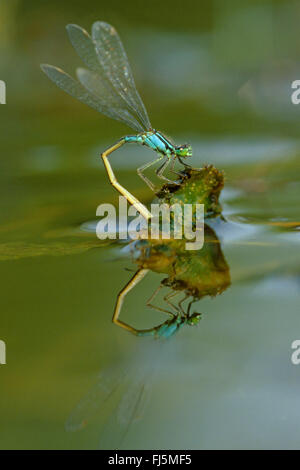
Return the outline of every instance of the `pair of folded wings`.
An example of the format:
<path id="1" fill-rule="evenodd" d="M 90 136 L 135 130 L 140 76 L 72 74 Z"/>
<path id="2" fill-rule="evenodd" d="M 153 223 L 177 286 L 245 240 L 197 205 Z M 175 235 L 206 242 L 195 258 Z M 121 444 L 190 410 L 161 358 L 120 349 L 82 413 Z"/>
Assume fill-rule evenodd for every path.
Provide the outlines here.
<path id="1" fill-rule="evenodd" d="M 97 21 L 93 24 L 91 36 L 79 26 L 70 24 L 66 27 L 70 40 L 77 53 L 90 70 L 82 68 L 77 69 L 78 82 L 62 70 L 53 66 L 44 64 L 40 67 L 55 84 L 75 98 L 109 117 L 122 122 L 138 132 L 149 130 L 151 126 L 145 107 L 137 90 L 125 50 L 121 41 L 114 27 L 104 22 Z"/>

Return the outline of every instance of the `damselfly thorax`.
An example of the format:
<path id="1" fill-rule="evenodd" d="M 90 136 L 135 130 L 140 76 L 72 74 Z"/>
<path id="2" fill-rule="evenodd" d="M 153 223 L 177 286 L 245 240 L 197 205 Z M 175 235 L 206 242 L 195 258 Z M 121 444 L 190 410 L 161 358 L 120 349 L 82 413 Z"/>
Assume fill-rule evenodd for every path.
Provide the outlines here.
<path id="1" fill-rule="evenodd" d="M 133 129 L 138 134 L 125 136 L 101 154 L 111 184 L 146 218 L 150 218 L 151 214 L 146 207 L 142 204 L 117 181 L 109 161 L 108 156 L 123 145 L 127 143 L 135 143 L 144 145 L 155 151 L 159 155 L 154 161 L 146 164 L 137 169 L 139 175 L 153 191 L 156 191 L 155 186 L 142 172 L 161 160 L 160 166 L 156 170 L 156 174 L 161 179 L 169 182 L 172 181 L 163 175 L 171 161 L 173 166 L 177 158 L 183 165 L 187 165 L 181 160 L 192 155 L 192 150 L 190 145 L 175 146 L 161 133 L 152 128 L 145 106 L 137 90 L 125 50 L 121 41 L 114 27 L 106 23 L 97 21 L 93 24 L 91 35 L 77 25 L 67 25 L 67 30 L 71 43 L 82 60 L 89 69 L 77 68 L 77 81 L 60 69 L 50 65 L 42 64 L 41 68 L 54 83 L 75 98 L 109 117 L 124 123 Z"/>

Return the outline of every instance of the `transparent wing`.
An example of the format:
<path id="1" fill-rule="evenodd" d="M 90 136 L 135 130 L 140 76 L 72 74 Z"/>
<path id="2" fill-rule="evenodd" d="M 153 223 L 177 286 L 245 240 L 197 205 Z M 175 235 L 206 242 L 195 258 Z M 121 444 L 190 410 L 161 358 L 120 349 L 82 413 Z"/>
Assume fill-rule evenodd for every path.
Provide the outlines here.
<path id="1" fill-rule="evenodd" d="M 139 132 L 143 132 L 143 128 L 134 116 L 124 107 L 124 103 L 120 102 L 118 97 L 115 93 L 111 93 L 109 84 L 104 81 L 100 80 L 97 74 L 86 69 L 80 68 L 77 71 L 77 76 L 82 85 L 91 93 L 97 97 L 101 101 L 102 105 L 105 105 L 108 111 L 114 111 L 115 116 L 122 117 L 123 121 L 126 121 L 129 126 L 135 129 Z"/>
<path id="2" fill-rule="evenodd" d="M 149 375 L 145 374 L 144 375 L 141 370 L 138 373 L 138 377 L 132 375 L 130 384 L 127 390 L 122 397 L 116 411 L 112 413 L 101 433 L 101 436 L 99 440 L 99 449 L 103 449 L 120 448 L 128 432 L 133 424 L 137 421 L 143 418 L 144 412 L 149 400 L 151 388 L 149 381 Z"/>
<path id="3" fill-rule="evenodd" d="M 125 371 L 119 368 L 106 370 L 102 373 L 100 375 L 97 382 L 75 407 L 68 418 L 65 424 L 66 431 L 77 431 L 85 427 L 99 411 L 105 407 L 107 402 L 117 393 L 125 377 Z"/>
<path id="4" fill-rule="evenodd" d="M 77 25 L 73 24 L 66 25 L 66 29 L 70 40 L 74 48 L 79 56 L 89 69 L 100 74 L 103 80 L 106 79 L 103 72 L 103 69 L 100 63 L 96 52 L 95 45 L 91 37 L 86 30 Z"/>
<path id="5" fill-rule="evenodd" d="M 124 123 L 138 132 L 142 132 L 143 128 L 137 120 L 114 96 L 106 86 L 99 78 L 98 90 L 102 87 L 102 94 L 100 97 L 100 91 L 98 96 L 83 85 L 84 82 L 88 83 L 89 80 L 84 78 L 87 74 L 82 71 L 85 69 L 78 69 L 78 75 L 82 81 L 82 83 L 80 83 L 62 70 L 56 67 L 46 64 L 42 64 L 41 67 L 47 76 L 60 88 L 75 98 L 101 113 L 111 118 Z M 89 82 L 94 83 L 94 78 Z"/>
<path id="6" fill-rule="evenodd" d="M 130 370 L 126 372 L 127 383 L 125 389 L 122 394 L 119 403 L 115 412 L 111 414 L 101 433 L 99 444 L 100 449 L 120 448 L 130 429 L 138 421 L 144 418 L 144 412 L 148 405 L 153 387 L 157 366 L 161 363 L 162 355 L 162 348 L 163 344 L 153 343 L 153 341 L 147 344 L 143 343 L 143 348 L 137 355 L 137 360 L 131 366 Z"/>
<path id="7" fill-rule="evenodd" d="M 104 22 L 97 21 L 92 25 L 92 37 L 97 55 L 105 76 L 113 86 L 116 91 L 123 99 L 127 104 L 130 110 L 135 113 L 146 130 L 150 129 L 151 125 L 145 107 L 137 90 L 125 50 L 117 32 L 114 27 Z"/>
<path id="8" fill-rule="evenodd" d="M 77 431 L 82 429 L 94 418 L 98 416 L 102 430 L 100 434 L 99 445 L 101 449 L 106 449 L 119 448 L 126 436 L 132 425 L 143 418 L 145 409 L 149 402 L 153 385 L 156 367 L 161 362 L 161 346 L 152 342 L 147 345 L 143 343 L 143 350 L 136 350 L 137 355 L 130 364 L 126 361 L 112 367 L 108 367 L 101 372 L 96 383 L 74 408 L 66 422 L 65 425 L 67 431 Z"/>
<path id="9" fill-rule="evenodd" d="M 79 80 L 88 90 L 110 106 L 114 106 L 117 110 L 123 110 L 130 113 L 127 102 L 120 96 L 110 81 L 106 76 L 103 67 L 98 59 L 95 43 L 87 32 L 79 26 L 71 24 L 66 27 L 71 43 L 79 56 L 92 72 L 84 69 L 78 69 L 77 74 Z M 133 114 L 136 115 L 135 109 Z"/>

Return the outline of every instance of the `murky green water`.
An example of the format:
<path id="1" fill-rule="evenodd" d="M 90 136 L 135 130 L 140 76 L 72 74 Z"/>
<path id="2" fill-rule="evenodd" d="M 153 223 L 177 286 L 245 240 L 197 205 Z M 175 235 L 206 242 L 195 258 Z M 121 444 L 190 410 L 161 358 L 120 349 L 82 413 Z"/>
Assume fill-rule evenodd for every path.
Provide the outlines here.
<path id="1" fill-rule="evenodd" d="M 197 304 L 197 310 L 203 312 L 203 318 L 196 328 L 187 327 L 162 345 L 156 340 L 131 336 L 110 322 L 117 294 L 130 278 L 135 266 L 122 252 L 122 245 L 102 243 L 83 227 L 95 219 L 94 210 L 98 203 L 116 199 L 101 167 L 77 173 L 59 166 L 67 156 L 57 154 L 58 167 L 35 168 L 34 151 L 31 162 L 12 182 L 14 199 L 10 213 L 2 215 L 0 255 L 1 259 L 2 305 L 1 334 L 7 345 L 7 366 L 1 366 L 1 447 L 44 448 L 96 448 L 104 435 L 107 447 L 119 445 L 117 433 L 122 412 L 115 409 L 123 393 L 137 382 L 147 384 L 149 393 L 145 408 L 131 425 L 121 443 L 123 448 L 298 447 L 298 411 L 299 371 L 291 362 L 291 342 L 299 336 L 299 209 L 299 163 L 297 158 L 270 159 L 267 163 L 231 164 L 226 169 L 227 182 L 222 199 L 226 222 L 214 221 L 212 225 L 217 233 L 230 270 L 232 285 L 221 295 L 213 299 L 205 298 Z M 85 429 L 74 433 L 65 431 L 65 422 L 74 407 L 98 379 L 100 371 L 117 367 L 121 360 L 127 379 L 126 385 L 107 402 L 97 402 L 97 392 L 80 412 L 76 422 L 89 421 Z M 161 275 L 152 273 L 127 297 L 122 316 L 141 328 L 162 322 L 163 315 L 146 308 L 145 302 L 162 279 Z M 120 171 L 120 180 L 136 185 L 136 195 L 150 197 L 136 179 L 133 171 Z M 135 388 L 126 397 L 129 404 L 137 399 L 138 393 Z M 54 149 L 37 149 L 45 159 Z M 130 422 L 130 410 L 124 415 Z M 195 164 L 202 162 L 195 156 Z"/>
<path id="2" fill-rule="evenodd" d="M 65 96 L 42 77 L 37 64 L 45 61 L 72 66 L 66 36 L 61 32 L 62 51 L 51 45 L 51 29 L 37 28 L 39 16 L 22 20 L 30 33 L 25 44 L 9 48 L 5 61 L 5 78 L 9 92 L 6 106 L 1 106 L 0 238 L 1 302 L 0 337 L 7 345 L 7 365 L 0 365 L 0 445 L 1 449 L 20 448 L 85 449 L 102 447 L 175 449 L 236 448 L 300 448 L 299 367 L 291 363 L 291 343 L 299 338 L 300 262 L 300 146 L 296 110 L 281 106 L 278 94 L 273 100 L 259 101 L 267 115 L 260 109 L 249 111 L 236 103 L 236 92 L 254 70 L 243 65 L 224 66 L 220 60 L 222 37 L 211 50 L 207 31 L 176 34 L 151 30 L 149 24 L 135 33 L 128 27 L 128 44 L 140 67 L 140 83 L 154 123 L 172 136 L 176 142 L 190 141 L 194 149 L 193 164 L 198 167 L 210 162 L 225 172 L 226 181 L 221 200 L 226 222 L 215 219 L 211 224 L 230 271 L 231 286 L 215 298 L 206 297 L 194 306 L 203 316 L 198 326 L 184 328 L 167 341 L 135 337 L 111 323 L 116 297 L 137 268 L 124 249 L 125 244 L 100 242 L 90 228 L 95 225 L 97 206 L 104 202 L 117 203 L 117 194 L 109 184 L 99 157 L 100 151 L 126 132 L 124 127 L 101 117 Z M 165 276 L 150 272 L 127 297 L 121 318 L 139 328 L 148 328 L 165 320 L 164 315 L 146 307 L 146 301 Z M 144 202 L 151 202 L 152 194 L 135 174 L 135 168 L 149 158 L 148 150 L 130 147 L 113 156 L 119 180 Z M 158 46 L 164 50 L 165 61 L 153 60 L 151 68 L 147 59 Z M 187 74 L 174 73 L 179 55 L 185 61 Z M 293 79 L 295 70 L 283 78 L 279 73 L 276 87 Z M 105 401 L 102 384 L 115 392 Z M 20 62 L 20 77 L 14 73 L 16 60 Z M 65 12 L 60 19 L 62 25 L 70 19 Z M 196 63 L 204 73 L 189 67 Z M 168 70 L 175 79 L 170 86 Z M 73 20 L 81 22 L 78 11 Z"/>

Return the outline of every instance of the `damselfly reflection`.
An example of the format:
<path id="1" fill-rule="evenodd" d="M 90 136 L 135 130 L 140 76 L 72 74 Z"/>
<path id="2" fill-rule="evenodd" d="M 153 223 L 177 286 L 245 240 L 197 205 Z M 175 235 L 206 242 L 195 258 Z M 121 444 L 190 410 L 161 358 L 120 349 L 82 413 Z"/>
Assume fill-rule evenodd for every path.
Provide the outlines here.
<path id="1" fill-rule="evenodd" d="M 116 448 L 120 446 L 132 425 L 141 418 L 148 402 L 154 375 L 165 360 L 162 353 L 162 348 L 168 347 L 169 355 L 174 361 L 174 352 L 170 353 L 169 349 L 175 342 L 164 340 L 171 337 L 185 326 L 197 325 L 201 317 L 199 312 L 194 310 L 194 303 L 206 296 L 214 296 L 223 292 L 230 284 L 229 268 L 223 255 L 219 240 L 213 228 L 205 224 L 205 245 L 200 251 L 186 251 L 185 240 L 137 240 L 129 242 L 124 249 L 131 255 L 131 259 L 137 266 L 136 273 L 118 295 L 113 320 L 118 325 L 141 338 L 135 342 L 136 347 L 133 358 L 129 365 L 122 364 L 103 371 L 95 385 L 74 409 L 66 424 L 67 429 L 73 431 L 83 428 L 96 414 L 101 420 L 108 412 L 108 417 L 102 433 L 100 447 L 111 449 L 113 441 Z M 215 168 L 210 166 L 199 170 L 185 170 L 180 177 L 180 187 L 169 184 L 162 188 L 159 198 L 170 204 L 175 202 L 205 203 L 207 220 L 220 215 L 219 195 L 223 186 L 223 175 Z M 121 309 L 127 294 L 139 284 L 150 271 L 166 275 L 146 303 L 150 307 L 164 313 L 168 316 L 165 322 L 146 329 L 138 329 L 120 319 Z M 163 298 L 165 305 L 157 303 L 157 295 L 164 289 L 168 290 Z M 160 341 L 147 341 L 146 336 L 155 336 Z M 167 371 L 170 366 L 165 364 Z"/>
<path id="2" fill-rule="evenodd" d="M 170 337 L 185 325 L 192 326 L 198 324 L 201 314 L 196 311 L 192 311 L 193 304 L 207 295 L 214 296 L 222 292 L 230 285 L 229 269 L 224 257 L 217 235 L 207 223 L 204 227 L 204 244 L 200 251 L 186 250 L 185 240 L 172 238 L 163 240 L 159 239 L 137 240 L 128 245 L 133 260 L 138 266 L 138 270 L 118 295 L 112 322 L 136 335 L 153 335 L 157 337 Z M 186 169 L 179 174 L 180 185 L 165 184 L 158 195 L 160 202 L 169 205 L 167 206 L 190 204 L 193 218 L 195 204 L 204 204 L 206 220 L 220 216 L 221 212 L 219 198 L 224 182 L 224 175 L 212 165 L 199 169 Z M 125 297 L 146 275 L 150 271 L 167 275 L 159 285 L 146 303 L 147 306 L 168 315 L 168 319 L 160 325 L 146 329 L 137 329 L 121 320 L 120 315 Z M 161 289 L 168 289 L 163 298 L 164 305 L 154 304 L 154 300 Z"/>
<path id="3" fill-rule="evenodd" d="M 230 277 L 229 268 L 224 257 L 217 235 L 212 228 L 205 225 L 205 245 L 200 251 L 194 252 L 185 250 L 183 240 L 139 240 L 131 243 L 131 251 L 133 259 L 139 268 L 127 285 L 121 291 L 118 296 L 113 316 L 113 323 L 138 336 L 152 335 L 158 337 L 170 337 L 184 325 L 197 325 L 201 317 L 201 313 L 192 310 L 193 304 L 206 296 L 213 297 L 223 292 L 230 284 Z M 162 281 L 146 303 L 148 307 L 168 315 L 168 320 L 157 326 L 147 329 L 138 329 L 119 319 L 125 297 L 146 275 L 150 271 L 168 275 Z M 167 291 L 163 298 L 164 306 L 154 304 L 155 297 L 164 287 Z"/>
<path id="4" fill-rule="evenodd" d="M 126 361 L 122 361 L 117 365 L 113 365 L 101 371 L 95 384 L 73 409 L 65 424 L 66 430 L 72 432 L 81 430 L 94 420 L 98 421 L 100 434 L 99 445 L 100 449 L 120 448 L 132 426 L 142 419 L 150 400 L 152 387 L 155 375 L 162 360 L 162 352 L 163 344 L 159 345 L 152 342 L 147 344 L 144 343 L 136 346 L 133 357 Z"/>
<path id="5" fill-rule="evenodd" d="M 137 143 L 149 147 L 157 153 L 158 157 L 154 161 L 140 167 L 137 171 L 139 175 L 154 192 L 156 187 L 143 173 L 145 169 L 160 161 L 161 165 L 156 171 L 157 176 L 164 181 L 171 181 L 163 175 L 170 162 L 172 162 L 172 171 L 176 158 L 184 165 L 186 164 L 180 159 L 192 156 L 191 146 L 186 144 L 177 146 L 173 144 L 161 133 L 152 128 L 146 109 L 137 90 L 125 50 L 121 41 L 114 27 L 104 22 L 97 21 L 92 25 L 92 36 L 79 26 L 71 24 L 66 27 L 71 43 L 80 57 L 90 70 L 82 68 L 77 69 L 77 81 L 60 69 L 50 65 L 44 64 L 40 67 L 55 84 L 75 98 L 111 118 L 120 121 L 136 131 L 137 135 L 127 135 L 102 153 L 102 158 L 111 184 L 123 195 L 128 199 L 145 218 L 149 219 L 151 214 L 146 207 L 142 204 L 117 181 L 109 161 L 108 156 L 126 143 Z"/>
<path id="6" fill-rule="evenodd" d="M 173 241 L 156 241 L 140 240 L 129 243 L 130 252 L 134 261 L 138 266 L 138 270 L 118 296 L 114 317 L 115 323 L 138 336 L 143 336 L 135 344 L 134 354 L 129 363 L 121 363 L 105 370 L 101 373 L 95 385 L 73 410 L 66 424 L 67 431 L 75 431 L 84 428 L 96 415 L 103 425 L 100 442 L 100 448 L 105 449 L 119 448 L 133 425 L 142 419 L 150 398 L 155 376 L 162 364 L 168 371 L 169 365 L 165 363 L 167 358 L 163 353 L 168 346 L 168 356 L 174 361 L 174 351 L 170 352 L 173 343 L 176 351 L 176 343 L 165 339 L 171 337 L 185 325 L 190 326 L 196 325 L 200 319 L 200 313 L 193 311 L 193 304 L 206 296 L 214 296 L 223 292 L 230 284 L 229 268 L 223 255 L 219 240 L 213 229 L 206 224 L 205 230 L 206 236 L 205 248 L 199 251 L 185 251 L 183 240 Z M 167 274 L 147 303 L 151 307 L 168 315 L 168 319 L 160 325 L 140 330 L 119 319 L 123 303 L 127 294 L 140 283 L 149 271 Z M 165 308 L 154 304 L 154 298 L 162 288 L 168 289 L 168 293 L 164 296 Z M 144 336 L 155 336 L 159 341 L 152 341 Z"/>

